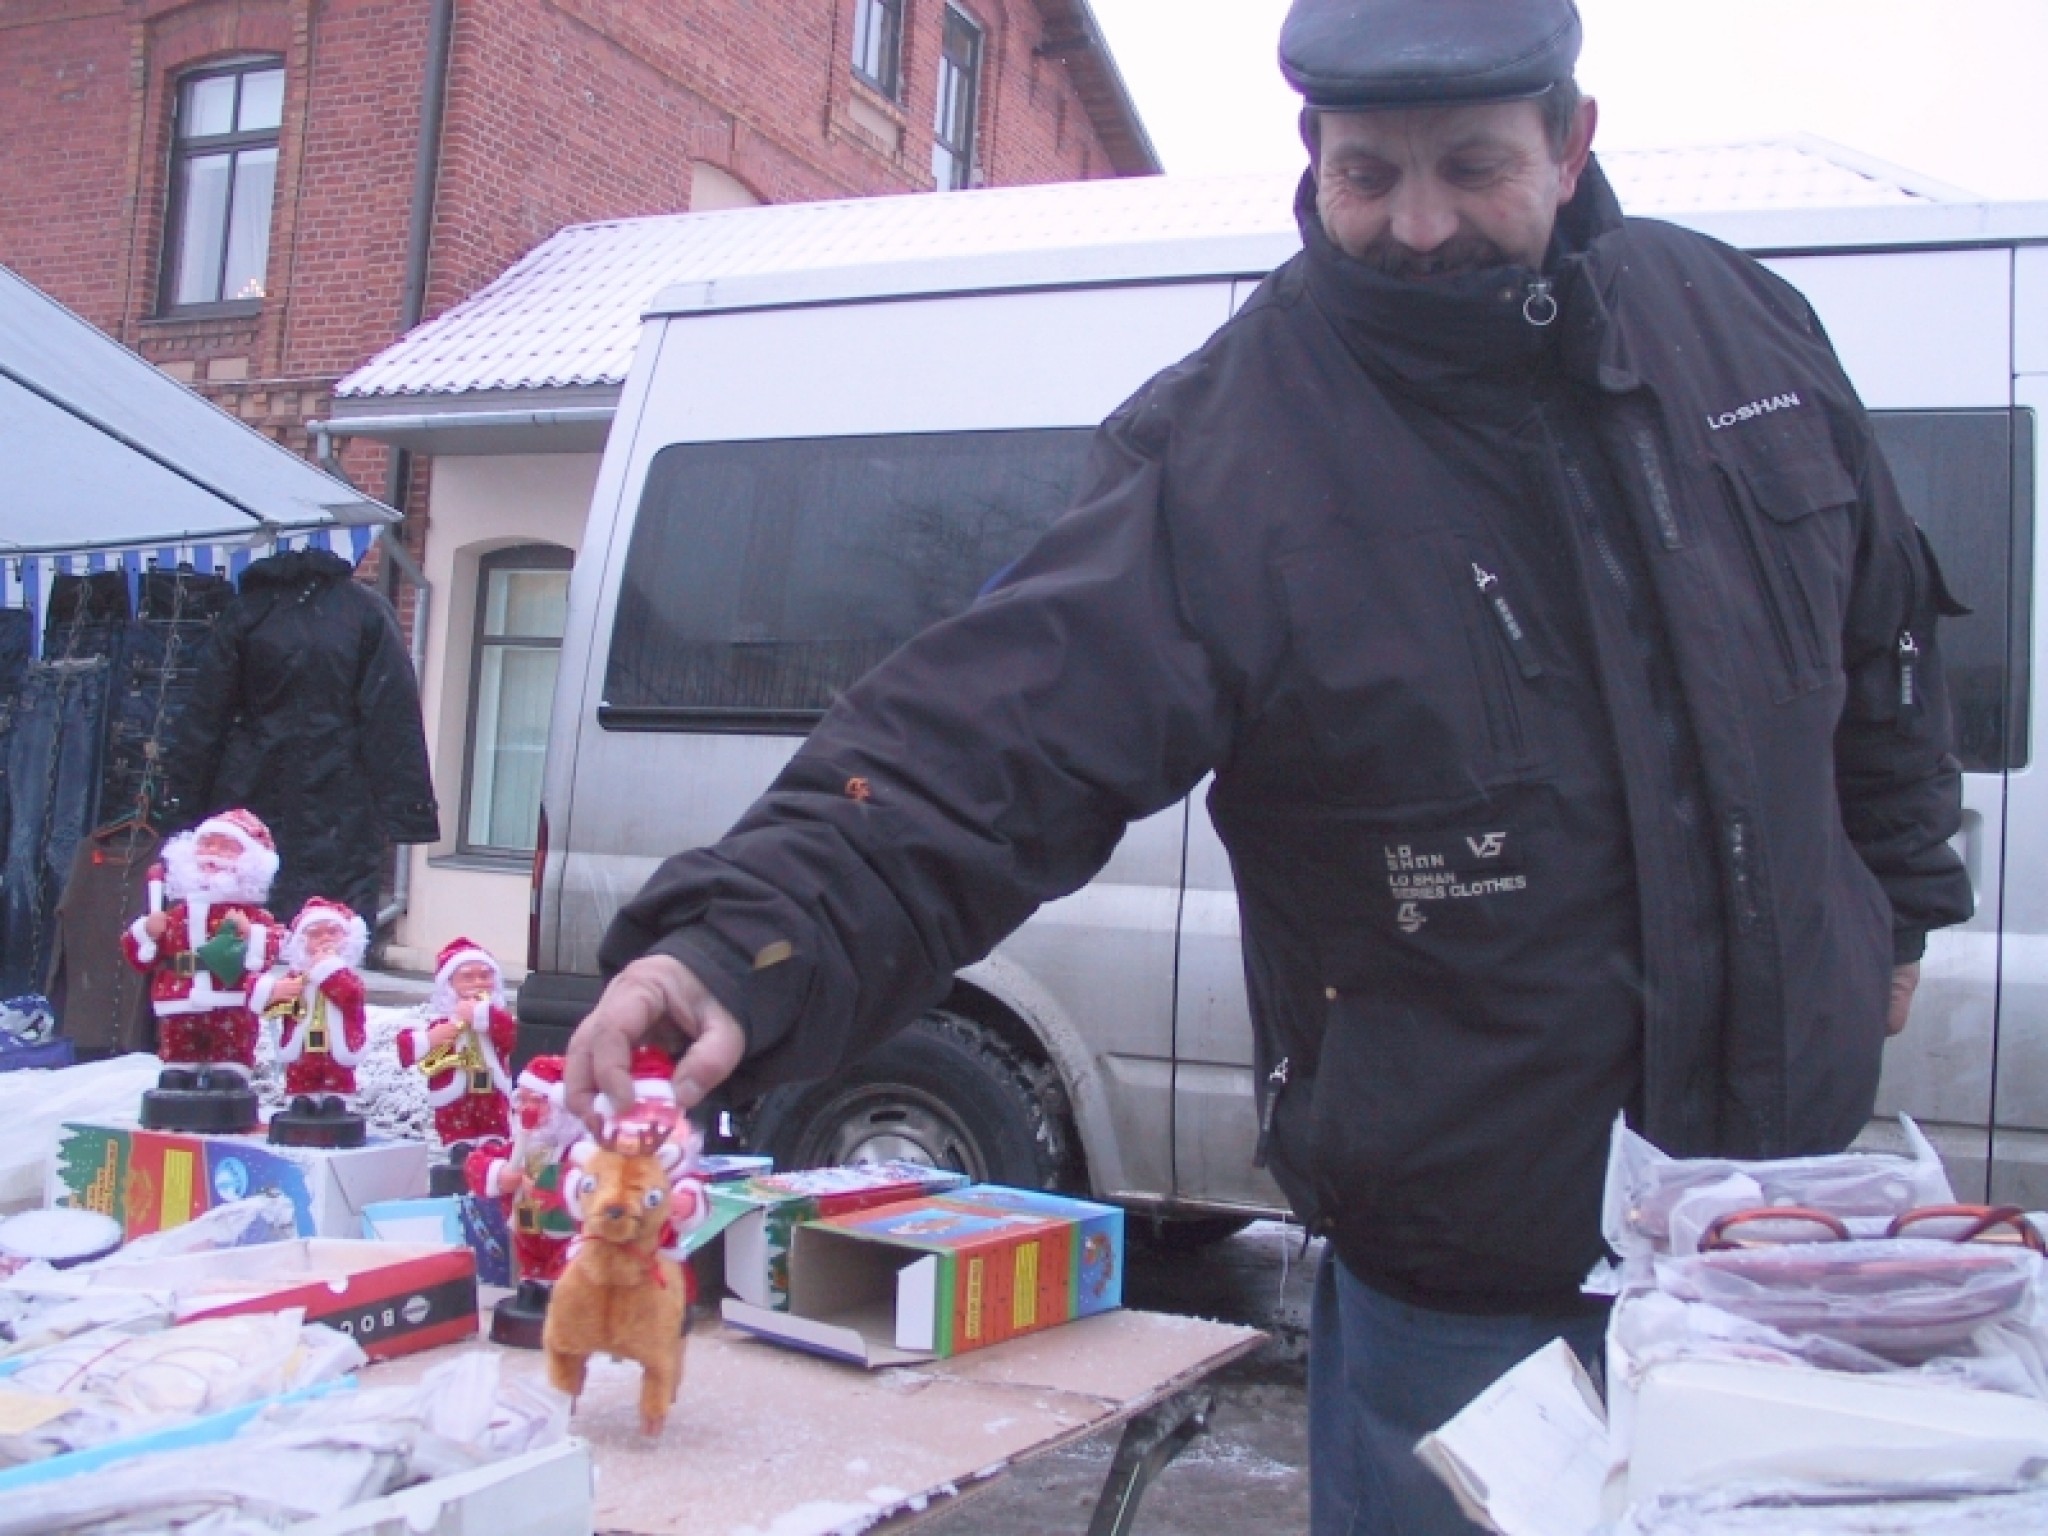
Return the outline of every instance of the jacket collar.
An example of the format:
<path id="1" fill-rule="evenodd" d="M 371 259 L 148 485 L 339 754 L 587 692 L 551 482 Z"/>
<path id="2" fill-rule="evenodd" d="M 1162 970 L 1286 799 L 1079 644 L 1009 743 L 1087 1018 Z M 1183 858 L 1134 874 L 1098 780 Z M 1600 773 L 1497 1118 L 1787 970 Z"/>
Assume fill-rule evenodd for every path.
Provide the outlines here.
<path id="1" fill-rule="evenodd" d="M 1621 224 L 1621 209 L 1596 160 L 1589 163 L 1574 197 L 1561 212 L 1542 274 L 1517 266 L 1496 268 L 1443 282 L 1425 284 L 1389 277 L 1345 255 L 1329 238 L 1316 211 L 1313 173 L 1305 175 L 1298 189 L 1295 211 L 1303 242 L 1306 283 L 1311 298 L 1364 366 L 1424 395 L 1516 380 L 1559 345 L 1561 333 L 1573 333 L 1567 352 L 1575 362 L 1589 345 L 1597 357 L 1607 332 L 1606 307 L 1586 277 L 1586 253 L 1596 238 Z M 1562 310 L 1557 323 L 1539 327 L 1524 316 L 1535 284 L 1545 278 Z"/>

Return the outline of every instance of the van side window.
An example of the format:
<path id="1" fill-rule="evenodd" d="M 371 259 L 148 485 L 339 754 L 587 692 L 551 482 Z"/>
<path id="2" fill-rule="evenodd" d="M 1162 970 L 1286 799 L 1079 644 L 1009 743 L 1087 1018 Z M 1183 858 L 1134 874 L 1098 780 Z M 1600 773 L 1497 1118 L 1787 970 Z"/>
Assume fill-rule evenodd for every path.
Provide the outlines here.
<path id="1" fill-rule="evenodd" d="M 2035 418 L 2031 410 L 1873 411 L 1874 428 L 1907 510 L 1929 537 L 1951 592 L 1973 613 L 1943 622 L 1942 638 L 1962 764 L 1967 772 L 1998 772 L 2027 766 Z"/>
<path id="2" fill-rule="evenodd" d="M 964 609 L 1066 509 L 1075 491 L 1093 430 L 1049 429 L 670 445 L 651 463 L 621 582 L 599 721 L 608 728 L 804 734 L 840 692 L 917 632 Z"/>

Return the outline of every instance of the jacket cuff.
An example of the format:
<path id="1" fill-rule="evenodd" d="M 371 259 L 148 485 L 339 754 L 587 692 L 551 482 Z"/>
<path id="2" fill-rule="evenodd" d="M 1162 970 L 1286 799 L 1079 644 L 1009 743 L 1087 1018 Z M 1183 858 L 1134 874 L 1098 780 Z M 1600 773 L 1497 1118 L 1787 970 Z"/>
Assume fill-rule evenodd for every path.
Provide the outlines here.
<path id="1" fill-rule="evenodd" d="M 1918 962 L 1924 954 L 1927 930 L 1915 928 L 1894 929 L 1894 967 L 1900 967 Z"/>

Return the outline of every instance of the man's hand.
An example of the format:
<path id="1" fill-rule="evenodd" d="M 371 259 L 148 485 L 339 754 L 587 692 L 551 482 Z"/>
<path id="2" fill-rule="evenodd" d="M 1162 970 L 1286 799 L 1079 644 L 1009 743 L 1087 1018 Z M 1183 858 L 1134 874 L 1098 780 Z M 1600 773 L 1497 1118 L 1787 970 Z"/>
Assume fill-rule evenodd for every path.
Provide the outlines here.
<path id="1" fill-rule="evenodd" d="M 745 1054 L 746 1040 L 740 1024 L 682 962 L 665 955 L 646 955 L 623 968 L 610 982 L 593 1011 L 577 1026 L 568 1047 L 564 1078 L 566 1107 L 596 1131 L 603 1127 L 593 1099 L 601 1092 L 618 1112 L 635 1102 L 629 1059 L 634 1046 L 647 1044 L 680 1056 L 673 1079 L 678 1109 L 690 1111 L 735 1070 Z"/>
<path id="2" fill-rule="evenodd" d="M 1888 1037 L 1900 1034 L 1907 1024 L 1911 1003 L 1920 976 L 1920 965 L 1917 961 L 1909 964 L 1895 967 L 1892 975 L 1886 1027 Z"/>
<path id="3" fill-rule="evenodd" d="M 462 1026 L 452 1020 L 444 1019 L 431 1024 L 428 1031 L 429 1050 L 438 1049 L 450 1045 L 457 1039 Z"/>
<path id="4" fill-rule="evenodd" d="M 250 923 L 246 916 L 237 912 L 230 912 L 223 915 L 219 927 L 230 930 L 243 939 L 248 937 Z"/>
<path id="5" fill-rule="evenodd" d="M 144 921 L 144 931 L 152 942 L 161 941 L 169 926 L 169 919 L 165 912 L 156 912 L 148 915 Z"/>
<path id="6" fill-rule="evenodd" d="M 274 983 L 271 996 L 273 1001 L 279 1003 L 296 1002 L 302 995 L 304 988 L 303 978 L 295 975 L 288 975 Z"/>

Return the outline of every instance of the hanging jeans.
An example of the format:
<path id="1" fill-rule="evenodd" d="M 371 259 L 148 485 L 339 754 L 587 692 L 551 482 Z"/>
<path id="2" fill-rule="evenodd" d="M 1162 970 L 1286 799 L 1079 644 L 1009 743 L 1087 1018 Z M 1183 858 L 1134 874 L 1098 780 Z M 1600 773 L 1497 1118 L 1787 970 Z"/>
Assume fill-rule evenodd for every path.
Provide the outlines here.
<path id="1" fill-rule="evenodd" d="M 10 817 L 7 771 L 7 760 L 13 728 L 13 719 L 19 704 L 21 687 L 31 655 L 33 633 L 30 614 L 24 609 L 0 609 L 0 860 L 5 858 Z"/>
<path id="2" fill-rule="evenodd" d="M 138 622 L 128 626 L 120 664 L 114 675 L 100 804 L 106 817 L 131 813 L 146 796 L 153 803 L 161 800 L 162 758 L 169 732 L 187 700 L 197 674 L 198 660 L 214 620 L 236 591 L 225 578 L 191 572 L 153 570 L 143 574 Z"/>
<path id="3" fill-rule="evenodd" d="M 94 824 L 111 670 L 111 659 L 103 655 L 29 663 L 7 745 L 6 772 L 10 811 L 4 865 L 0 865 L 0 998 L 34 990 L 42 983 L 55 935 L 54 911 L 79 841 Z"/>

